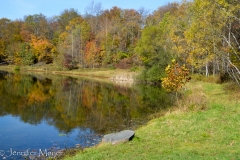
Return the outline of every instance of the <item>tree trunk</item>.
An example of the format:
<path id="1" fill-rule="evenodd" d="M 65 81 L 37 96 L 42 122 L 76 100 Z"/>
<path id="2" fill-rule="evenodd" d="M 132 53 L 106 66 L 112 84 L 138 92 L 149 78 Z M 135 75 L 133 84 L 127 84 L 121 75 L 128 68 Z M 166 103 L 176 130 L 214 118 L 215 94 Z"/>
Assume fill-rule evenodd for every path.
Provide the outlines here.
<path id="1" fill-rule="evenodd" d="M 206 73 L 206 77 L 210 76 L 209 75 L 209 70 L 208 63 L 207 61 L 205 67 Z"/>

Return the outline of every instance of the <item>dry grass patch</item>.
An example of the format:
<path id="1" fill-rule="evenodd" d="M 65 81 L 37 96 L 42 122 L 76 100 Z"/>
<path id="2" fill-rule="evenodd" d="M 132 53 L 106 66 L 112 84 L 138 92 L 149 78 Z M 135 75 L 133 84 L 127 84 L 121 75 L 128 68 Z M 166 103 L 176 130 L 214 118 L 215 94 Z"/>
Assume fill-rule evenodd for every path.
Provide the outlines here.
<path id="1" fill-rule="evenodd" d="M 197 83 L 194 85 L 188 85 L 187 83 L 186 87 L 187 89 L 181 93 L 181 98 L 177 103 L 176 101 L 176 105 L 178 109 L 178 110 L 185 111 L 193 111 L 206 110 L 207 108 L 208 99 L 205 93 L 204 94 L 204 89 L 202 84 Z"/>

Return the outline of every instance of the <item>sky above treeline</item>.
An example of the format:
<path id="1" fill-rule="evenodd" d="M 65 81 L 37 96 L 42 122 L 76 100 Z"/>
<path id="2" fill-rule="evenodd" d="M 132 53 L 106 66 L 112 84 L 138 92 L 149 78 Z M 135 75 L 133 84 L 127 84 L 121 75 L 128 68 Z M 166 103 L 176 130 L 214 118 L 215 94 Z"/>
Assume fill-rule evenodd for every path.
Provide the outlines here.
<path id="1" fill-rule="evenodd" d="M 0 18 L 7 18 L 12 20 L 21 19 L 28 15 L 40 14 L 40 13 L 48 17 L 59 15 L 66 9 L 68 9 L 73 8 L 79 12 L 79 14 L 84 15 L 86 12 L 87 7 L 93 2 L 95 3 L 93 4 L 101 4 L 102 9 L 110 9 L 114 6 L 116 6 L 123 9 L 135 9 L 137 10 L 142 7 L 151 12 L 155 10 L 159 7 L 167 4 L 171 2 L 179 2 L 179 0 L 101 0 L 97 1 L 87 0 L 1 0 Z"/>

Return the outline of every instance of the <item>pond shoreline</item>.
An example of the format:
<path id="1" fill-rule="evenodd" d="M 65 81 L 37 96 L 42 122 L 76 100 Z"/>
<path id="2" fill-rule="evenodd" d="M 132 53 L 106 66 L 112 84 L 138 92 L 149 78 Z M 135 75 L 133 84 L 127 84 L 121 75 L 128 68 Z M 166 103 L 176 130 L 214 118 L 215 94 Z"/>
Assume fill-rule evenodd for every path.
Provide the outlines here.
<path id="1" fill-rule="evenodd" d="M 126 129 L 134 130 L 148 122 L 148 115 L 155 113 L 157 108 L 161 109 L 163 105 L 145 99 L 150 99 L 149 95 L 153 94 L 155 95 L 156 91 L 151 88 L 147 88 L 140 85 L 137 85 L 131 88 L 129 87 L 124 87 L 110 83 L 103 83 L 98 81 L 81 78 L 74 78 L 67 76 L 56 76 L 55 74 L 69 75 L 68 72 L 58 72 L 51 71 L 33 70 L 22 68 L 18 71 L 14 71 L 12 66 L 5 66 L 5 70 L 0 66 L 1 74 L 1 85 L 2 91 L 0 93 L 5 101 L 2 101 L 3 105 L 1 109 L 9 111 L 6 113 L 11 114 L 9 106 L 18 111 L 22 111 L 13 115 L 20 117 L 26 114 L 34 118 L 24 120 L 27 122 L 34 122 L 40 124 L 42 119 L 44 119 L 44 115 L 46 112 L 53 123 L 50 124 L 72 124 L 74 126 L 79 124 L 83 124 L 83 128 L 91 128 L 98 133 L 102 135 Z M 75 144 L 80 144 L 85 148 L 88 144 L 89 139 L 93 136 L 78 135 L 78 140 L 83 140 L 86 144 L 71 142 L 73 150 Z M 62 125 L 57 125 L 63 130 L 69 130 L 69 128 Z M 149 102 L 154 103 L 156 108 L 148 107 Z M 144 92 L 148 91 L 149 94 L 145 96 Z M 34 148 L 34 143 L 30 143 L 33 147 L 30 148 Z M 5 150 L 10 147 L 6 146 Z M 156 98 L 160 96 L 152 96 Z M 54 115 L 52 119 L 50 115 Z M 61 134 L 57 134 L 62 138 Z M 157 89 L 157 92 L 162 92 Z M 88 118 L 92 116 L 94 118 Z M 69 120 L 66 118 L 70 117 Z M 125 72 L 122 71 L 121 74 Z M 98 129 L 97 127 L 101 125 Z M 59 142 L 57 143 L 61 146 Z"/>
<path id="2" fill-rule="evenodd" d="M 16 68 L 18 66 L 14 65 L 0 65 L 0 70 L 11 72 L 30 73 L 41 73 L 45 74 L 62 75 L 74 77 L 86 78 L 91 79 L 103 81 L 108 82 L 113 82 L 119 84 L 134 84 L 132 83 L 136 80 L 134 78 L 140 73 L 136 72 L 130 72 L 129 70 L 119 69 L 111 70 L 113 69 L 101 69 L 103 68 L 97 69 L 84 69 L 78 70 L 80 69 L 72 70 L 66 70 L 62 71 L 54 70 L 54 68 L 48 67 L 39 67 L 21 66 L 17 71 Z"/>
<path id="3" fill-rule="evenodd" d="M 239 141 L 238 130 L 237 126 L 239 121 L 239 116 L 240 110 L 238 106 L 240 105 L 239 96 L 239 89 L 230 89 L 226 90 L 226 88 L 233 88 L 233 83 L 219 84 L 193 80 L 187 84 L 188 90 L 175 106 L 156 118 L 150 121 L 145 125 L 135 130 L 136 136 L 132 141 L 114 146 L 111 144 L 107 144 L 101 143 L 97 146 L 84 149 L 84 152 L 80 151 L 76 154 L 67 154 L 65 158 L 66 160 L 89 159 L 127 159 L 131 158 L 136 159 L 158 159 L 233 159 L 238 159 L 239 155 L 239 146 L 237 142 Z M 231 137 L 231 139 L 225 138 L 227 137 Z"/>

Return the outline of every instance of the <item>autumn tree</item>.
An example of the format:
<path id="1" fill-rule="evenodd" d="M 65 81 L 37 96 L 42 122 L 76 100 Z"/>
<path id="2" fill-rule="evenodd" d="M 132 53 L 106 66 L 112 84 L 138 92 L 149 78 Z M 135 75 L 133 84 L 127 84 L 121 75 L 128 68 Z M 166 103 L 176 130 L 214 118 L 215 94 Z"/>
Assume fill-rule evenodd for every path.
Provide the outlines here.
<path id="1" fill-rule="evenodd" d="M 85 13 L 84 17 L 87 22 L 88 22 L 91 28 L 91 32 L 95 35 L 97 35 L 100 30 L 100 15 L 101 15 L 103 11 L 101 3 L 95 3 L 93 0 L 85 9 Z"/>
<path id="2" fill-rule="evenodd" d="M 47 39 L 38 38 L 34 36 L 32 36 L 31 39 L 31 43 L 30 43 L 32 51 L 32 52 L 36 58 L 36 61 L 40 62 L 41 61 L 45 62 L 46 63 L 51 63 L 53 60 L 54 55 L 56 52 L 56 47 L 50 43 Z"/>
<path id="3" fill-rule="evenodd" d="M 88 67 L 95 68 L 96 66 L 100 66 L 101 62 L 101 56 L 99 54 L 100 51 L 98 47 L 97 49 L 96 42 L 97 41 L 91 41 L 87 43 L 85 49 L 85 58 L 86 66 Z"/>
<path id="4" fill-rule="evenodd" d="M 185 65 L 180 66 L 176 61 L 177 60 L 172 60 L 172 64 L 167 66 L 165 70 L 168 77 L 162 78 L 162 87 L 166 89 L 169 92 L 177 92 L 182 88 L 185 83 L 189 81 L 190 77 L 188 77 L 189 71 L 186 67 Z"/>
<path id="5" fill-rule="evenodd" d="M 146 19 L 146 26 L 153 26 L 157 25 L 161 22 L 164 17 L 164 16 L 166 13 L 175 14 L 178 10 L 179 4 L 175 2 L 171 3 L 167 3 L 169 4 L 165 5 L 158 7 L 158 9 L 153 11 L 153 13 L 149 15 Z"/>
<path id="6" fill-rule="evenodd" d="M 9 38 L 10 35 L 9 34 L 10 31 L 8 29 L 10 21 L 9 19 L 3 18 L 1 19 L 0 20 L 0 63 L 5 57 L 6 59 L 7 54 L 6 56 L 6 48 L 8 43 L 10 43 Z"/>
<path id="7" fill-rule="evenodd" d="M 71 9 L 67 9 L 62 12 L 58 17 L 57 15 L 57 20 L 60 26 L 62 32 L 65 31 L 66 27 L 67 25 L 68 27 L 69 22 L 75 18 L 76 18 L 80 16 L 77 10 L 76 10 L 72 8 Z"/>
<path id="8" fill-rule="evenodd" d="M 135 47 L 135 52 L 138 53 L 145 67 L 145 69 L 143 73 L 142 74 L 142 79 L 146 81 L 153 82 L 160 82 L 161 80 L 165 75 L 164 69 L 168 64 L 172 56 L 171 54 L 166 47 L 167 43 L 166 39 L 169 31 L 168 27 L 170 23 L 169 14 L 166 14 L 164 18 L 159 25 L 155 26 L 151 26 L 147 27 L 143 30 L 141 39 L 139 40 L 136 49 Z"/>
<path id="9" fill-rule="evenodd" d="M 74 66 L 75 66 L 75 68 L 78 63 L 81 67 L 85 67 L 84 57 L 85 53 L 84 52 L 86 44 L 90 38 L 90 27 L 88 23 L 80 17 L 78 18 L 76 18 L 69 22 L 69 24 L 66 28 L 65 32 L 63 32 L 60 36 L 60 42 L 58 47 L 59 53 L 65 57 L 64 64 L 68 66 L 73 66 L 69 68 L 71 68 Z M 70 65 L 68 64 L 71 63 Z"/>
<path id="10" fill-rule="evenodd" d="M 47 37 L 48 32 L 49 32 L 48 28 L 48 24 L 46 16 L 45 16 L 42 14 L 35 14 L 33 15 L 25 16 L 24 21 L 23 28 L 22 26 L 22 31 L 24 31 L 31 35 L 32 34 L 38 37 L 42 37 L 43 38 Z"/>
<path id="11" fill-rule="evenodd" d="M 140 36 L 140 32 L 142 23 L 140 22 L 141 20 L 141 16 L 136 10 L 130 9 L 122 9 L 118 7 L 115 6 L 109 10 L 104 10 L 100 16 L 99 17 L 100 20 L 99 25 L 99 31 L 95 36 L 97 44 L 100 49 L 101 55 L 104 55 L 103 62 L 105 65 L 114 64 L 118 63 L 121 59 L 125 58 L 130 57 L 133 55 L 135 46 L 136 46 L 138 39 Z"/>
<path id="12" fill-rule="evenodd" d="M 20 49 L 20 45 L 23 41 L 23 39 L 20 33 L 22 25 L 23 22 L 21 21 L 15 20 L 17 21 L 11 21 L 7 19 L 3 18 L 4 19 L 0 19 L 0 57 L 0 61 L 5 60 L 3 61 L 13 62 L 14 58 L 14 54 Z"/>
<path id="13" fill-rule="evenodd" d="M 224 60 L 223 64 L 224 64 L 223 68 L 225 73 L 228 73 L 233 80 L 240 85 L 240 47 L 239 28 L 240 24 L 239 13 L 240 3 L 234 0 L 228 0 L 222 1 L 218 0 L 218 6 L 224 16 L 223 17 L 225 21 L 225 26 L 221 35 L 222 39 L 222 59 Z"/>

